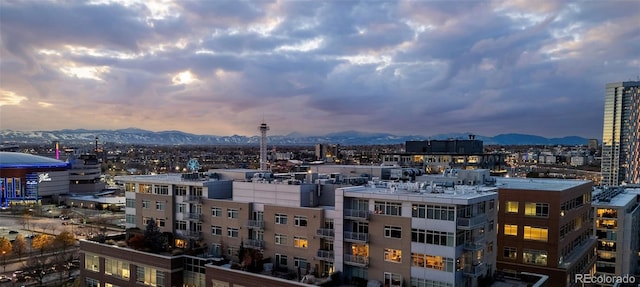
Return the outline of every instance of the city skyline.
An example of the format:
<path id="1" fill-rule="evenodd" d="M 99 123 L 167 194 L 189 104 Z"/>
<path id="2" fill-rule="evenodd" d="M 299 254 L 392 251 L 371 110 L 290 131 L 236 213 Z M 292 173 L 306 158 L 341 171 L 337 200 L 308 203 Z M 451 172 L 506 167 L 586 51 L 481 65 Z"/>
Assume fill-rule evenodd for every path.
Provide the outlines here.
<path id="1" fill-rule="evenodd" d="M 155 131 L 176 130 L 197 134 L 226 135 L 257 135 L 260 122 L 268 122 L 272 134 L 325 134 L 338 131 L 385 132 L 400 135 L 427 135 L 469 132 L 488 135 L 515 132 L 551 137 L 575 135 L 587 138 L 602 138 L 605 83 L 637 80 L 640 28 L 637 24 L 640 3 L 633 1 L 585 2 L 467 1 L 369 2 L 343 1 L 327 2 L 283 1 L 234 2 L 216 1 L 152 1 L 141 3 L 123 0 L 83 2 L 54 1 L 0 2 L 0 129 L 33 130 L 138 128 Z"/>

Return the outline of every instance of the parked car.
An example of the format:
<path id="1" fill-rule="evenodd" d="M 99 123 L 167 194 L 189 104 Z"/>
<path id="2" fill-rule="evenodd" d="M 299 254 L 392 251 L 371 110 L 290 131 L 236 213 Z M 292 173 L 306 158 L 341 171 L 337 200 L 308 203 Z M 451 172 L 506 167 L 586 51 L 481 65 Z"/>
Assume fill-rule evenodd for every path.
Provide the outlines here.
<path id="1" fill-rule="evenodd" d="M 13 276 L 14 279 L 18 281 L 22 281 L 25 280 L 25 272 L 21 270 L 18 270 L 14 272 L 12 276 Z"/>
<path id="2" fill-rule="evenodd" d="M 10 234 L 18 234 L 19 232 L 14 230 L 10 230 L 9 233 Z"/>
<path id="3" fill-rule="evenodd" d="M 13 279 L 9 277 L 4 275 L 0 275 L 0 282 L 4 283 L 7 282 L 11 282 L 12 280 Z"/>

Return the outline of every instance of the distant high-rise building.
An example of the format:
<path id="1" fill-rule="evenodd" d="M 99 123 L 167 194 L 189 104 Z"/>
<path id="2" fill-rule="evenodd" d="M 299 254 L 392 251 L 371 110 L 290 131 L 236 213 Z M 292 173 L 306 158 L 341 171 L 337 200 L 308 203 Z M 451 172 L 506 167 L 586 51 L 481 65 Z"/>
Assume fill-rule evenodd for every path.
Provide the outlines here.
<path id="1" fill-rule="evenodd" d="M 602 185 L 617 186 L 623 182 L 640 184 L 640 81 L 630 81 L 628 82 L 608 83 L 606 86 L 604 116 L 603 131 L 602 154 L 602 162 L 601 166 L 602 180 Z"/>

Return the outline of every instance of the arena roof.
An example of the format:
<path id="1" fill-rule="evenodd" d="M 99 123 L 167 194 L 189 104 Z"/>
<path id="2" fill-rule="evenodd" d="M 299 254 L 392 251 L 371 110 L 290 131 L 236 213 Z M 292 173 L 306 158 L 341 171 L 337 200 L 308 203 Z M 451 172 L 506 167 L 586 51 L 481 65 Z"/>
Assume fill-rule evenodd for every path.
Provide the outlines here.
<path id="1" fill-rule="evenodd" d="M 58 168 L 67 167 L 69 164 L 66 162 L 46 157 L 35 155 L 23 153 L 13 152 L 0 152 L 0 168 Z"/>

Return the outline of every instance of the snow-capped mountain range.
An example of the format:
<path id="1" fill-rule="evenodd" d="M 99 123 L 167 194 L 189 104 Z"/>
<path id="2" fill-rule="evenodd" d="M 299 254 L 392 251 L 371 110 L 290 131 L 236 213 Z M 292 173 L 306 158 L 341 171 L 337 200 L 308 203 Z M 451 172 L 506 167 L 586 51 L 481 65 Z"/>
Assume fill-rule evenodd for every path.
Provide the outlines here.
<path id="1" fill-rule="evenodd" d="M 57 141 L 64 144 L 93 144 L 97 136 L 100 143 L 157 145 L 259 145 L 260 136 L 246 136 L 234 135 L 230 136 L 200 135 L 192 134 L 179 131 L 164 131 L 156 132 L 133 128 L 109 130 L 68 129 L 53 131 L 26 131 L 0 130 L 0 143 L 33 144 Z M 355 131 L 344 131 L 325 135 L 309 136 L 293 133 L 286 135 L 274 135 L 268 136 L 269 145 L 310 145 L 321 143 L 348 145 L 368 145 L 401 144 L 409 140 L 446 139 L 468 139 L 468 134 L 458 133 L 442 134 L 431 136 L 407 135 L 402 136 L 383 133 L 366 133 Z M 573 136 L 558 138 L 547 138 L 533 135 L 513 134 L 502 134 L 491 137 L 476 135 L 476 139 L 483 141 L 485 145 L 586 145 L 589 140 L 581 137 Z"/>

